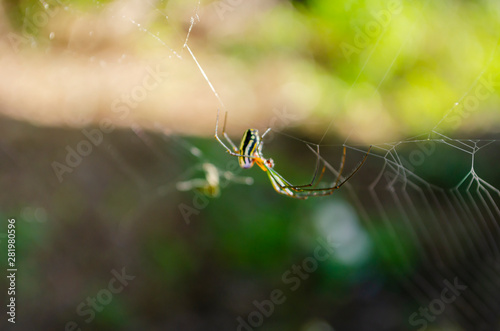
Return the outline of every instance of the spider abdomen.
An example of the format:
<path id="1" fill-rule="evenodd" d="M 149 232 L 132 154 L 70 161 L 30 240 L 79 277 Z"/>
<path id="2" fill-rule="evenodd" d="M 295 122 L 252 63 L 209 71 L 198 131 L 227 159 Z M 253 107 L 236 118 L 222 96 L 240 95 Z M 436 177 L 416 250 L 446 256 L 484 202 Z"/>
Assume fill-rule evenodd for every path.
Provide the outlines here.
<path id="1" fill-rule="evenodd" d="M 239 149 L 239 154 L 242 155 L 238 158 L 240 167 L 244 169 L 251 168 L 255 162 L 255 159 L 247 156 L 251 156 L 255 155 L 260 144 L 260 137 L 257 129 L 247 129 L 243 135 Z"/>

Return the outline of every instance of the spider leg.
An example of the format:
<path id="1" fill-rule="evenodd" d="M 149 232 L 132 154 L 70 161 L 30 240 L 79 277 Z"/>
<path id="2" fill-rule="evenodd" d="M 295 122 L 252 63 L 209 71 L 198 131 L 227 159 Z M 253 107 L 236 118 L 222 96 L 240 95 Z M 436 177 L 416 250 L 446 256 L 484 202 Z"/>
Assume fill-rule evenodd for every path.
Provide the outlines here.
<path id="1" fill-rule="evenodd" d="M 306 187 L 311 186 L 314 188 L 320 183 L 324 175 L 326 169 L 326 165 L 324 165 L 321 171 L 321 173 L 318 179 L 316 181 L 316 177 L 319 170 L 320 162 L 319 145 L 317 145 L 317 153 L 316 151 L 317 156 L 316 169 L 312 179 L 309 185 L 304 185 L 303 187 Z M 301 187 L 303 186 L 294 186 L 297 187 Z"/>
<path id="2" fill-rule="evenodd" d="M 275 184 L 279 187 L 280 191 L 285 191 L 285 190 L 292 194 L 294 193 L 287 188 L 294 186 L 290 183 L 281 175 L 274 169 L 268 166 L 267 164 L 263 163 L 263 165 L 266 169 L 269 177 L 273 185 L 277 191 L 279 191 L 278 190 L 275 186 Z M 285 194 L 287 193 L 280 192 L 279 193 Z"/>
<path id="3" fill-rule="evenodd" d="M 364 157 L 357 166 L 352 173 L 339 184 L 336 183 L 335 189 L 337 189 L 339 188 L 346 182 L 362 167 L 366 160 L 369 154 L 372 147 L 371 145 L 370 145 Z M 345 145 L 344 147 L 344 152 L 345 150 Z M 343 164 L 342 167 L 343 169 Z M 340 176 L 340 173 L 339 174 Z"/>
<path id="4" fill-rule="evenodd" d="M 341 163 L 337 179 L 335 183 L 335 186 L 337 186 L 341 178 L 341 175 L 343 171 L 346 158 L 346 147 L 344 144 L 343 150 L 343 154 Z"/>
<path id="5" fill-rule="evenodd" d="M 270 131 L 271 131 L 271 127 L 270 127 L 261 135 L 261 139 L 263 139 L 266 134 Z"/>
<path id="6" fill-rule="evenodd" d="M 230 144 L 233 148 L 234 153 L 235 152 L 238 152 L 239 149 L 237 147 L 234 143 L 229 137 L 225 131 L 227 120 L 227 112 L 226 110 L 225 115 L 223 129 L 223 134 L 225 138 Z M 219 113 L 219 110 L 218 111 Z"/>
<path id="7" fill-rule="evenodd" d="M 268 172 L 274 177 L 277 178 L 276 182 L 280 183 L 281 188 L 286 189 L 293 187 L 295 187 L 281 175 L 274 169 L 272 168 L 268 168 Z"/>
<path id="8" fill-rule="evenodd" d="M 227 115 L 227 111 L 225 114 L 225 119 L 223 129 L 223 133 L 225 137 L 234 149 L 235 150 L 232 150 L 222 141 L 218 135 L 218 131 L 219 117 L 220 110 L 218 109 L 217 113 L 216 124 L 215 133 L 215 137 L 220 144 L 224 147 L 229 154 L 235 156 L 240 157 L 255 158 L 259 158 L 258 156 L 252 155 L 242 155 L 238 153 L 239 150 L 235 145 L 229 138 L 225 132 L 225 127 Z"/>
<path id="9" fill-rule="evenodd" d="M 313 175 L 313 177 L 311 181 L 308 185 L 294 186 L 297 187 L 306 187 L 313 186 L 314 183 L 319 170 L 320 164 L 319 149 L 319 145 L 317 145 L 317 158 L 315 171 Z M 314 186 L 315 187 L 319 182 L 323 176 L 325 169 L 325 167 L 323 167 L 321 174 L 319 178 L 319 179 Z"/>
<path id="10" fill-rule="evenodd" d="M 264 145 L 263 139 L 266 134 L 272 129 L 270 128 L 268 128 L 260 137 L 259 146 L 257 147 L 258 153 L 259 154 L 261 158 L 263 158 L 262 153 L 263 143 Z"/>
<path id="11" fill-rule="evenodd" d="M 240 154 L 236 153 L 237 149 L 232 142 L 229 140 L 232 145 L 233 146 L 234 146 L 235 150 L 232 150 L 226 146 L 223 141 L 219 138 L 218 133 L 219 115 L 219 110 L 218 108 L 217 114 L 215 132 L 215 137 L 220 144 L 226 149 L 228 153 L 234 156 L 240 156 Z M 224 129 L 225 127 L 225 122 L 224 124 Z M 224 134 L 226 137 L 225 131 Z M 227 116 L 227 113 L 226 114 Z"/>
<path id="12" fill-rule="evenodd" d="M 328 195 L 332 192 L 331 188 L 320 189 L 314 190 L 311 193 L 310 190 L 293 189 L 297 186 L 294 186 L 275 170 L 271 168 L 266 167 L 269 178 L 276 192 L 283 195 L 286 195 L 293 198 L 306 200 L 309 196 L 313 196 L 315 195 L 319 196 Z M 326 190 L 328 192 L 321 192 Z"/>
<path id="13" fill-rule="evenodd" d="M 290 183 L 289 183 L 280 175 L 273 169 L 269 167 L 267 173 L 273 187 L 277 193 L 284 195 L 286 195 L 293 198 L 302 199 L 307 199 L 307 196 L 303 196 L 297 195 L 294 191 L 289 188 L 288 187 Z"/>
<path id="14" fill-rule="evenodd" d="M 336 185 L 332 187 L 326 188 L 318 188 L 320 189 L 312 188 L 301 188 L 298 186 L 291 186 L 290 189 L 294 190 L 299 194 L 303 194 L 305 197 L 310 196 L 323 196 L 332 194 L 336 189 L 338 189 L 352 177 L 362 166 L 366 160 L 370 151 L 372 146 L 370 146 L 367 152 L 361 162 L 357 166 L 352 173 L 339 184 L 336 183 Z M 313 152 L 315 152 L 312 147 L 308 146 Z M 325 166 L 326 168 L 326 163 Z"/>
<path id="15" fill-rule="evenodd" d="M 302 188 L 312 187 L 316 187 L 321 180 L 323 176 L 326 169 L 326 166 L 324 166 L 318 179 L 317 178 L 320 166 L 320 162 L 319 145 L 316 146 L 317 151 L 315 153 L 317 156 L 315 171 L 313 175 L 312 179 L 309 184 L 301 185 L 289 185 L 288 188 L 290 188 L 295 191 L 299 193 Z"/>
<path id="16" fill-rule="evenodd" d="M 316 183 L 313 187 L 313 188 L 317 188 L 315 187 L 317 186 L 319 182 L 321 182 L 322 179 L 326 169 L 326 166 L 323 166 L 320 176 Z"/>
<path id="17" fill-rule="evenodd" d="M 311 196 L 324 196 L 332 194 L 337 187 L 324 188 L 316 189 L 302 189 L 299 187 L 293 185 L 289 182 L 281 175 L 277 171 L 272 168 L 265 166 L 267 170 L 268 176 L 270 180 L 273 187 L 277 193 L 298 199 L 306 199 Z M 326 166 L 324 166 L 319 179 L 315 180 L 318 170 L 317 170 L 312 182 L 319 181 L 323 175 Z M 307 184 L 310 186 L 313 184 Z"/>
<path id="18" fill-rule="evenodd" d="M 297 193 L 311 191 L 306 189 L 301 189 L 301 186 L 297 186 L 292 184 L 288 181 L 281 175 L 275 170 L 266 166 L 268 174 L 275 190 L 282 194 L 288 195 L 295 198 L 304 199 L 308 198 L 306 197 L 297 196 Z M 321 189 L 317 189 L 312 191 L 320 191 L 329 190 L 332 188 L 325 188 Z M 313 184 L 301 185 L 307 187 Z M 278 187 L 274 186 L 277 185 Z"/>

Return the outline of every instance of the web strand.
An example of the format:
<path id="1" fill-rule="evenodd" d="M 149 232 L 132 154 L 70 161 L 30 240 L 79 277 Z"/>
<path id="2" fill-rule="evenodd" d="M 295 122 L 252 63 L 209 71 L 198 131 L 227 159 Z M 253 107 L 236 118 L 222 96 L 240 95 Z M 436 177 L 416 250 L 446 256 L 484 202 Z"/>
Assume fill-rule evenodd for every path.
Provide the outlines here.
<path id="1" fill-rule="evenodd" d="M 451 280 L 456 277 L 470 285 L 471 290 L 463 294 L 464 301 L 455 307 L 450 307 L 467 325 L 488 324 L 500 308 L 500 304 L 495 296 L 498 286 L 496 282 L 500 274 L 500 269 L 487 266 L 485 261 L 489 258 L 497 261 L 500 256 L 500 250 L 497 243 L 500 236 L 500 210 L 499 206 L 500 192 L 495 183 L 490 183 L 476 172 L 477 155 L 488 146 L 500 145 L 500 139 L 456 139 L 447 136 L 438 129 L 442 123 L 457 106 L 452 106 L 431 130 L 399 141 L 375 143 L 366 164 L 355 177 L 367 183 L 364 187 L 347 182 L 342 189 L 356 208 L 367 230 L 375 240 L 382 255 L 396 259 L 397 263 L 390 267 L 399 276 L 398 281 L 420 303 L 425 306 L 441 293 L 443 279 Z M 470 168 L 450 188 L 436 183 L 436 177 L 430 179 L 409 163 L 407 153 L 413 147 L 429 143 L 450 149 L 470 161 Z M 273 131 L 291 140 L 297 141 L 310 147 L 314 156 L 319 158 L 333 178 L 338 177 L 340 166 L 336 168 L 325 157 L 325 147 L 337 147 L 344 146 L 352 152 L 351 156 L 366 152 L 363 147 L 348 145 L 348 136 L 342 145 L 329 145 L 323 143 L 333 124 L 333 118 L 318 143 L 299 138 L 288 133 Z M 222 99 L 188 43 L 193 28 L 198 20 L 199 1 L 182 46 L 187 51 L 222 108 L 225 109 Z M 485 66 L 458 101 L 459 104 L 468 96 L 488 70 L 497 52 L 498 41 Z M 405 39 L 392 59 L 373 93 L 379 91 L 407 44 Z M 385 34 L 385 29 L 371 51 L 346 95 L 346 99 L 356 85 Z M 388 239 L 379 235 L 380 228 L 387 232 Z M 393 246 L 388 249 L 387 240 Z M 318 152 L 321 145 L 321 156 Z M 445 164 L 451 168 L 453 164 Z"/>

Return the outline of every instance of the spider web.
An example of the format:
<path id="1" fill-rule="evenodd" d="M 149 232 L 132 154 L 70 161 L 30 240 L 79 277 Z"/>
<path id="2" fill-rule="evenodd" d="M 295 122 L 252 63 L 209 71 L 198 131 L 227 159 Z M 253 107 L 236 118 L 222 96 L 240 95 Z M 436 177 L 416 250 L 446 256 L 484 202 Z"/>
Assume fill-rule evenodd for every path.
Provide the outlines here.
<path id="1" fill-rule="evenodd" d="M 497 183 L 484 179 L 478 170 L 483 162 L 493 162 L 497 160 L 487 155 L 499 155 L 500 139 L 468 139 L 448 137 L 440 131 L 446 121 L 474 90 L 487 73 L 492 62 L 498 59 L 498 42 L 483 69 L 462 96 L 429 131 L 418 136 L 398 141 L 373 144 L 372 152 L 362 172 L 366 182 L 361 189 L 348 183 L 344 186 L 362 221 L 384 259 L 397 261 L 389 264 L 396 278 L 421 307 L 428 307 L 433 300 L 439 297 L 444 287 L 443 281 L 457 279 L 468 287 L 456 304 L 448 305 L 440 320 L 455 326 L 457 322 L 469 328 L 488 330 L 497 325 L 500 308 L 500 287 L 498 282 L 500 267 L 498 240 L 500 235 L 500 191 Z M 450 185 L 444 185 L 429 177 L 419 173 L 419 166 L 436 158 L 440 168 L 451 170 L 455 165 L 441 161 L 438 156 L 447 149 L 452 151 L 469 167 Z M 189 35 L 199 20 L 197 9 L 190 22 L 189 30 L 183 45 L 210 89 L 218 101 L 222 110 L 226 111 L 221 97 L 187 42 Z M 329 146 L 325 140 L 331 128 L 333 118 L 318 143 L 307 141 L 284 132 L 277 132 L 284 136 L 310 146 L 320 148 L 322 152 L 318 155 L 334 177 L 339 175 L 336 167 L 326 160 L 324 152 Z M 388 62 L 387 68 L 375 91 L 380 88 L 408 41 L 406 40 Z M 384 34 L 381 34 L 359 72 L 345 98 L 357 83 Z M 366 149 L 351 145 L 347 141 L 343 144 L 351 151 L 362 156 Z M 133 130 L 149 146 L 153 145 L 137 128 Z M 132 22 L 163 44 L 160 39 L 136 22 Z M 193 155 L 200 155 L 196 148 L 183 146 Z M 388 233 L 388 237 L 381 237 L 380 228 Z M 416 259 L 419 270 L 413 270 L 413 263 Z M 367 168 L 372 172 L 371 179 L 367 174 Z"/>
<path id="2" fill-rule="evenodd" d="M 491 63 L 499 58 L 498 43 L 493 49 L 483 69 L 465 92 L 434 127 L 421 135 L 398 141 L 375 143 L 366 163 L 355 178 L 354 184 L 348 182 L 343 188 L 378 250 L 388 263 L 397 280 L 416 301 L 418 306 L 427 307 L 432 300 L 439 298 L 444 286 L 443 281 L 457 278 L 468 287 L 457 302 L 446 306 L 445 312 L 439 317 L 454 326 L 457 322 L 469 328 L 489 330 L 497 326 L 500 309 L 500 259 L 499 243 L 500 231 L 500 183 L 484 177 L 482 171 L 487 163 L 498 161 L 495 157 L 500 151 L 500 139 L 469 139 L 448 137 L 442 128 L 457 109 L 475 89 L 488 72 Z M 156 122 L 151 127 L 163 134 L 163 143 L 175 149 L 172 156 L 159 147 L 163 144 L 136 124 L 132 123 L 130 129 L 151 153 L 165 164 L 182 155 L 191 158 L 194 166 L 177 174 L 159 179 L 160 184 L 147 183 L 127 162 L 123 152 L 108 143 L 100 147 L 118 168 L 130 178 L 143 194 L 142 206 L 119 225 L 123 235 L 130 234 L 132 226 L 153 201 L 164 198 L 168 193 L 178 189 L 178 183 L 187 181 L 197 173 L 201 164 L 212 162 L 196 146 L 174 135 Z M 117 17 L 135 26 L 138 30 L 162 45 L 173 59 L 192 62 L 219 103 L 221 110 L 226 111 L 221 95 L 189 45 L 189 38 L 200 19 L 199 14 L 200 0 L 194 6 L 186 34 L 177 32 L 182 44 L 179 50 L 171 47 L 142 23 L 128 16 Z M 302 144 L 320 148 L 320 157 L 333 179 L 337 176 L 339 167 L 330 160 L 339 155 L 329 151 L 328 136 L 334 117 L 318 142 L 307 141 L 292 134 L 280 132 L 285 139 L 292 139 Z M 438 172 L 455 171 L 453 160 L 441 160 L 440 155 L 451 150 L 467 167 L 458 168 L 455 183 L 441 183 L 438 176 L 422 172 L 420 165 L 429 162 L 435 164 Z M 407 46 L 407 40 L 387 62 L 387 68 L 383 77 L 376 85 L 378 90 L 393 67 L 403 48 Z M 368 147 L 352 145 L 346 140 L 349 157 L 360 159 Z M 352 84 L 349 94 L 371 59 L 370 53 Z M 168 20 L 168 14 L 148 2 L 152 9 Z M 381 34 L 376 41 L 372 53 L 379 45 L 385 34 Z M 418 270 L 412 270 L 417 260 Z M 241 183 L 250 184 L 245 178 Z M 388 235 L 381 234 L 381 227 Z"/>
<path id="3" fill-rule="evenodd" d="M 443 280 L 459 279 L 467 288 L 457 304 L 447 306 L 442 318 L 450 325 L 456 325 L 457 321 L 468 329 L 488 330 L 495 329 L 498 325 L 499 299 L 500 287 L 498 281 L 500 273 L 498 242 L 500 238 L 500 196 L 499 183 L 486 181 L 479 170 L 482 162 L 498 162 L 494 156 L 486 159 L 485 155 L 498 155 L 500 139 L 457 139 L 449 137 L 440 132 L 446 121 L 473 91 L 484 77 L 493 61 L 499 61 L 499 43 L 497 42 L 484 68 L 457 102 L 449 109 L 438 123 L 427 133 L 400 141 L 374 144 L 370 161 L 379 163 L 375 175 L 367 184 L 366 192 L 360 192 L 347 185 L 351 199 L 382 255 L 389 259 L 394 258 L 398 261 L 393 271 L 402 285 L 422 307 L 431 307 L 433 300 L 442 298 Z M 469 164 L 469 168 L 462 172 L 463 177 L 457 176 L 456 182 L 446 186 L 427 179 L 418 173 L 418 166 L 439 154 L 443 149 L 452 149 Z M 423 323 L 422 314 L 408 318 L 410 326 L 426 328 L 443 310 L 433 308 L 435 316 Z M 381 226 L 388 231 L 391 243 L 387 245 L 376 228 Z M 378 85 L 377 91 L 398 57 L 405 41 L 388 66 L 386 73 Z M 435 165 L 449 171 L 453 171 L 454 164 L 446 161 Z M 412 268 L 411 263 L 415 258 L 420 262 L 420 268 L 409 273 Z M 349 149 L 362 152 L 359 148 L 346 145 Z M 332 124 L 332 120 L 320 142 L 324 139 Z M 407 247 L 409 243 L 416 250 L 410 252 Z M 354 85 L 364 69 L 366 62 L 355 81 Z"/>
<path id="4" fill-rule="evenodd" d="M 487 331 L 496 324 L 499 305 L 498 296 L 498 249 L 500 190 L 480 177 L 475 170 L 476 156 L 488 148 L 494 153 L 498 151 L 498 140 L 472 140 L 452 139 L 444 136 L 439 139 L 410 140 L 374 146 L 384 153 L 373 156 L 382 160 L 381 170 L 369 184 L 367 194 L 359 195 L 351 190 L 351 196 L 363 220 L 375 239 L 380 241 L 378 246 L 386 257 L 392 256 L 399 261 L 400 269 L 394 272 L 404 275 L 410 267 L 408 263 L 415 258 L 407 249 L 408 242 L 415 248 L 417 258 L 422 264 L 421 269 L 409 278 L 404 277 L 400 278 L 409 292 L 417 299 L 422 307 L 426 307 L 434 299 L 440 297 L 440 292 L 443 288 L 443 280 L 457 278 L 467 285 L 470 290 L 465 292 L 459 304 L 447 309 L 446 316 L 453 321 L 453 316 L 461 316 L 462 322 L 471 327 L 484 327 Z M 437 151 L 444 145 L 466 155 L 470 164 L 470 170 L 452 187 L 443 187 L 426 180 L 408 168 L 399 151 L 403 145 L 417 146 L 421 144 L 436 144 Z M 393 247 L 385 247 L 374 228 L 380 224 L 388 230 Z M 369 213 L 366 204 L 372 204 Z"/>

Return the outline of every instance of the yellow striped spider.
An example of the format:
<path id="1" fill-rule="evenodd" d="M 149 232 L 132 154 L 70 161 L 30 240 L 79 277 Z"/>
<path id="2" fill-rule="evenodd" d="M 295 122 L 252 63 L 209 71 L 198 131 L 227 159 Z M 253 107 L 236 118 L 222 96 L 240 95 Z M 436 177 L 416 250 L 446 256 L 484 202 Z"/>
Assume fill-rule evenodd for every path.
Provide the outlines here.
<path id="1" fill-rule="evenodd" d="M 318 175 L 320 162 L 319 147 L 318 145 L 316 168 L 310 183 L 305 185 L 293 185 L 289 182 L 274 169 L 274 162 L 271 158 L 267 159 L 262 155 L 263 139 L 272 128 L 268 128 L 260 137 L 257 129 L 249 129 L 245 131 L 241 140 L 240 147 L 237 147 L 225 132 L 225 128 L 227 119 L 227 111 L 225 114 L 224 123 L 222 132 L 224 137 L 231 146 L 232 150 L 218 137 L 219 110 L 218 109 L 215 130 L 215 137 L 219 143 L 223 146 L 230 155 L 238 157 L 240 167 L 244 169 L 249 169 L 256 163 L 261 169 L 267 173 L 273 187 L 278 193 L 294 198 L 301 199 L 306 199 L 311 196 L 324 196 L 332 194 L 337 189 L 338 189 L 345 183 L 359 170 L 366 160 L 371 148 L 370 147 L 362 160 L 350 175 L 342 181 L 340 181 L 346 157 L 346 147 L 344 146 L 341 164 L 334 186 L 325 188 L 315 188 L 320 181 L 325 171 L 324 165 L 318 180 L 316 179 Z"/>

